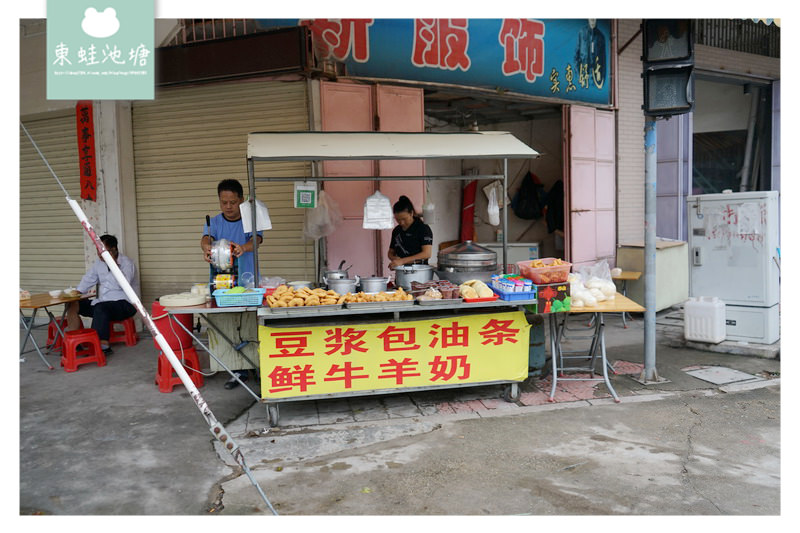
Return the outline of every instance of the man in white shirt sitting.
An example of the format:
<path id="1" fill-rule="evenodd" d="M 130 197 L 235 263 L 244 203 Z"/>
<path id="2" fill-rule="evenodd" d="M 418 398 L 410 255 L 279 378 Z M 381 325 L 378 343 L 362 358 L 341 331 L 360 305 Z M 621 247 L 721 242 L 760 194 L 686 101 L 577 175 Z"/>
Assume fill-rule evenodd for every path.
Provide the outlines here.
<path id="1" fill-rule="evenodd" d="M 81 280 L 77 288 L 80 293 L 85 294 L 92 292 L 97 285 L 98 289 L 95 299 L 84 299 L 67 305 L 67 331 L 80 329 L 82 325 L 79 315 L 92 318 L 91 328 L 97 331 L 103 351 L 107 355 L 112 352 L 109 342 L 111 322 L 124 320 L 135 315 L 136 310 L 102 258 L 98 258 Z M 135 277 L 135 266 L 131 259 L 119 253 L 117 239 L 110 235 L 102 235 L 100 239 L 135 292 L 139 293 Z"/>

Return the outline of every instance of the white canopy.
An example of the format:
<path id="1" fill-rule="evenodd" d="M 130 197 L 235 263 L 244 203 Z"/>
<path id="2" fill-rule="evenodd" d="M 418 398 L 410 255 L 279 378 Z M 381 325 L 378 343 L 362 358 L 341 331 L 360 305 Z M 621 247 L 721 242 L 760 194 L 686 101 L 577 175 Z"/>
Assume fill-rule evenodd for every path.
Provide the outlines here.
<path id="1" fill-rule="evenodd" d="M 439 158 L 474 159 L 501 158 L 538 158 L 538 153 L 508 132 L 496 131 L 480 132 L 428 133 L 386 132 L 257 132 L 248 134 L 248 159 L 263 161 L 272 160 L 295 160 L 306 161 L 352 159 L 416 159 Z"/>

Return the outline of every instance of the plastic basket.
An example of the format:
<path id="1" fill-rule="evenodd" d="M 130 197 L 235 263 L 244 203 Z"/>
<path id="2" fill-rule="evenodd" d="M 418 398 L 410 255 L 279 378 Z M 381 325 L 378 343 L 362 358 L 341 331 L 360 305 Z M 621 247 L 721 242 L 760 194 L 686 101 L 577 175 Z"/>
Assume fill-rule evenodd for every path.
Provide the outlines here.
<path id="1" fill-rule="evenodd" d="M 218 307 L 253 306 L 260 306 L 264 297 L 265 289 L 261 288 L 252 288 L 250 292 L 231 294 L 227 294 L 231 289 L 218 289 L 214 291 L 212 295 L 214 296 Z"/>
<path id="2" fill-rule="evenodd" d="M 490 286 L 494 293 L 498 295 L 500 299 L 508 301 L 525 300 L 537 300 L 537 291 L 534 285 L 534 290 L 522 292 L 509 292 L 503 291 L 494 286 Z"/>
<path id="3" fill-rule="evenodd" d="M 532 280 L 534 284 L 540 285 L 554 283 L 563 283 L 567 281 L 571 268 L 571 263 L 563 262 L 559 265 L 551 266 L 556 258 L 544 258 L 539 260 L 529 260 L 521 261 L 516 263 L 521 275 Z M 534 268 L 530 266 L 533 261 L 542 261 L 546 266 L 538 268 Z"/>

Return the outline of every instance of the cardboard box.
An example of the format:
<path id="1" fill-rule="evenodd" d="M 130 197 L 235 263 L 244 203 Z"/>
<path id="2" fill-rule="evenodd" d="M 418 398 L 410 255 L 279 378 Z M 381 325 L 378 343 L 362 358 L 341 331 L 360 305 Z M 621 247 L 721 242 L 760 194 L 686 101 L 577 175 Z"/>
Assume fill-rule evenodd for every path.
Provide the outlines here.
<path id="1" fill-rule="evenodd" d="M 566 312 L 570 310 L 570 285 L 568 281 L 561 283 L 556 283 L 537 285 L 537 307 L 539 313 Z"/>

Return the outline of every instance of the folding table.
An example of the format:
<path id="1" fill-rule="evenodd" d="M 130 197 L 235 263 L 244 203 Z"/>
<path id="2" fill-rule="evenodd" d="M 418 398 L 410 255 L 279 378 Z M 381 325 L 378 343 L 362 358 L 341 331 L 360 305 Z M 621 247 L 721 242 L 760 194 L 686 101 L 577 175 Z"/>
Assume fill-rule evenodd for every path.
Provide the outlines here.
<path id="1" fill-rule="evenodd" d="M 558 381 L 603 381 L 616 402 L 620 401 L 608 377 L 608 365 L 604 334 L 605 330 L 604 313 L 644 312 L 645 308 L 617 292 L 614 299 L 600 302 L 595 306 L 589 307 L 573 308 L 568 313 L 550 314 L 549 324 L 552 364 L 552 386 L 549 401 L 553 401 Z M 580 313 L 593 313 L 594 332 L 591 336 L 591 343 L 588 352 L 576 355 L 564 355 L 561 344 L 568 314 L 577 314 Z M 589 372 L 592 377 L 596 372 L 594 367 L 598 348 L 602 365 L 602 378 L 574 378 L 559 377 L 559 373 L 579 371 Z M 565 366 L 564 359 L 589 359 L 589 365 L 580 367 Z"/>
<path id="2" fill-rule="evenodd" d="M 37 328 L 46 327 L 51 323 L 56 327 L 56 339 L 63 336 L 63 332 L 58 321 L 48 308 L 58 305 L 71 303 L 91 296 L 87 294 L 73 297 L 60 296 L 54 298 L 48 293 L 32 295 L 29 299 L 21 300 L 19 305 L 20 309 L 21 323 L 26 330 L 21 346 L 20 353 L 20 359 L 24 354 L 35 350 L 25 351 L 28 339 L 30 339 L 36 351 L 48 369 L 53 370 L 53 366 L 48 362 L 32 335 L 32 329 Z M 49 318 L 49 323 L 35 327 L 35 320 L 38 310 L 43 308 Z M 32 314 L 27 322 L 22 309 L 33 309 Z M 66 313 L 66 304 L 62 315 L 62 321 Z"/>

